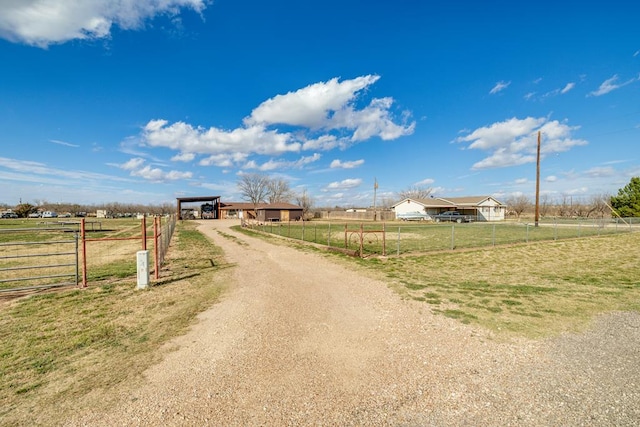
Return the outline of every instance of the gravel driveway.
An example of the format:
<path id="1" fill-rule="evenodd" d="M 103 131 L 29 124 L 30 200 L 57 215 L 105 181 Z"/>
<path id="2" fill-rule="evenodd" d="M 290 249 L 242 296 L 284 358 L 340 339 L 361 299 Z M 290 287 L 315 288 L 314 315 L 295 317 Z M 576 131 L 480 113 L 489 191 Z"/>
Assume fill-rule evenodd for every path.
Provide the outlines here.
<path id="1" fill-rule="evenodd" d="M 588 332 L 540 341 L 523 340 L 504 342 L 493 338 L 489 332 L 434 314 L 422 303 L 402 300 L 381 281 L 369 278 L 323 256 L 276 245 L 232 232 L 232 221 L 203 221 L 198 228 L 224 250 L 228 261 L 236 264 L 233 283 L 223 300 L 202 314 L 189 333 L 173 341 L 163 361 L 146 372 L 141 385 L 110 391 L 117 394 L 117 405 L 80 414 L 66 425 L 109 426 L 403 426 L 636 426 L 640 424 L 640 317 L 637 313 L 616 313 L 599 318 Z M 243 244 L 220 235 L 217 230 L 236 236 Z"/>

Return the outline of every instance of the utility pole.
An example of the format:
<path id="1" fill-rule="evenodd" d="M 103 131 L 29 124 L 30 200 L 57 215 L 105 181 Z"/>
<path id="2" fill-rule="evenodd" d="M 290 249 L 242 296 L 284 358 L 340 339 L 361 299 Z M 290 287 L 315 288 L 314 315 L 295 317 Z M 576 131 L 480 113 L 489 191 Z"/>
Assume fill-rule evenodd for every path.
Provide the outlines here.
<path id="1" fill-rule="evenodd" d="M 537 158 L 536 179 L 536 183 L 535 206 L 535 227 L 539 227 L 539 201 L 540 179 L 540 157 L 541 137 L 541 133 L 542 132 L 538 131 L 537 144 Z"/>

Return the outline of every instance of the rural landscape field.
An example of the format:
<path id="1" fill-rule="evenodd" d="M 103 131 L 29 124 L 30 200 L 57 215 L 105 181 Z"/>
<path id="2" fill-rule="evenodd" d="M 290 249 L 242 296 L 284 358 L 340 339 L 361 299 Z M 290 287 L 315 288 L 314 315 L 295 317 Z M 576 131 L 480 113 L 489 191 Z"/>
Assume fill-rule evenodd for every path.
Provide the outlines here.
<path id="1" fill-rule="evenodd" d="M 221 249 L 197 230 L 195 221 L 179 222 L 160 280 L 144 291 L 135 290 L 135 264 L 125 259 L 137 249 L 127 241 L 110 243 L 107 251 L 113 252 L 103 267 L 94 266 L 89 288 L 85 289 L 67 289 L 2 300 L 1 382 L 0 397 L 0 425 L 32 425 L 34 415 L 41 425 L 64 425 L 67 419 L 92 402 L 86 399 L 100 389 L 100 398 L 113 399 L 108 390 L 117 389 L 127 383 L 143 381 L 143 372 L 166 357 L 166 345 L 189 329 L 200 312 L 216 309 L 218 299 L 236 285 L 233 279 L 234 265 L 228 264 Z M 508 342 L 515 340 L 545 340 L 567 333 L 579 333 L 588 329 L 592 321 L 609 312 L 640 312 L 640 266 L 637 262 L 640 251 L 637 233 L 629 232 L 514 243 L 497 242 L 489 248 L 433 251 L 399 256 L 372 256 L 361 258 L 328 252 L 311 245 L 236 226 L 233 233 L 220 231 L 217 238 L 241 251 L 251 251 L 250 245 L 234 233 L 248 233 L 271 245 L 291 247 L 300 252 L 319 255 L 364 277 L 374 277 L 393 290 L 398 300 L 411 300 L 424 313 L 490 332 L 493 340 Z M 138 233 L 136 223 L 122 223 L 115 233 Z M 205 227 L 217 221 L 202 221 Z"/>

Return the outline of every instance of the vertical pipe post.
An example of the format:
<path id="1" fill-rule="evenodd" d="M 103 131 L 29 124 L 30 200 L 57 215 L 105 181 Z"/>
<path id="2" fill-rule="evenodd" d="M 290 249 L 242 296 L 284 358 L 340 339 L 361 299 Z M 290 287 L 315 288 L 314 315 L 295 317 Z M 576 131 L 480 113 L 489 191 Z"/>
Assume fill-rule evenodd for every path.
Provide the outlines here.
<path id="1" fill-rule="evenodd" d="M 451 250 L 454 250 L 455 248 L 455 225 L 452 225 L 451 242 Z"/>
<path id="2" fill-rule="evenodd" d="M 386 256 L 386 223 L 383 223 L 382 232 L 382 240 L 383 244 L 382 253 L 383 256 Z"/>
<path id="3" fill-rule="evenodd" d="M 158 224 L 158 217 L 154 217 L 154 277 L 156 280 L 159 279 L 160 262 L 159 259 L 159 250 L 158 239 L 159 235 Z"/>
<path id="4" fill-rule="evenodd" d="M 399 257 L 400 253 L 400 238 L 401 228 L 402 227 L 398 226 L 397 241 L 397 254 Z"/>
<path id="5" fill-rule="evenodd" d="M 85 218 L 81 218 L 81 229 L 82 251 L 82 286 L 83 288 L 87 287 L 87 271 L 86 240 Z"/>
<path id="6" fill-rule="evenodd" d="M 142 250 L 147 250 L 146 231 L 146 215 L 143 215 L 143 217 L 141 221 L 141 232 L 142 246 Z"/>

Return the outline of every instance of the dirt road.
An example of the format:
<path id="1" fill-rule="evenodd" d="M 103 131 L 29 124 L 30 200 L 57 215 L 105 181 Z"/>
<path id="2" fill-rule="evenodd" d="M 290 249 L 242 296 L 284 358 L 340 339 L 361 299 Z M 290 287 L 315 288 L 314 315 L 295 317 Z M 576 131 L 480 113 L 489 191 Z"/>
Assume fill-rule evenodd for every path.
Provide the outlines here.
<path id="1" fill-rule="evenodd" d="M 224 299 L 202 315 L 190 332 L 171 343 L 177 350 L 168 353 L 163 362 L 146 371 L 144 384 L 132 390 L 119 389 L 119 403 L 111 409 L 98 408 L 69 421 L 68 425 L 112 426 L 117 425 L 163 426 L 328 426 L 591 425 L 637 425 L 640 421 L 640 375 L 637 368 L 640 361 L 640 315 L 620 313 L 601 319 L 589 333 L 544 341 L 497 342 L 485 331 L 431 313 L 424 304 L 401 300 L 384 282 L 368 278 L 317 254 L 302 252 L 231 232 L 229 221 L 203 221 L 199 229 L 225 250 L 228 261 L 237 264 L 229 291 Z"/>

